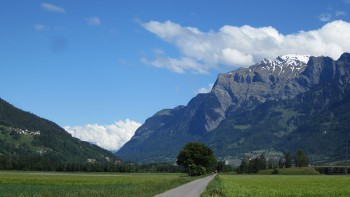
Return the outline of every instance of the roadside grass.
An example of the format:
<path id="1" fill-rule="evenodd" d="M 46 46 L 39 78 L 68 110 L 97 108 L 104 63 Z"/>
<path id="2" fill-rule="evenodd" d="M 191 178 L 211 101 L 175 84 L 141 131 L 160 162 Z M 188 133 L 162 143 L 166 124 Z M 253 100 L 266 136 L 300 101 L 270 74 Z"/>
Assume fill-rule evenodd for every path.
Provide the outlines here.
<path id="1" fill-rule="evenodd" d="M 221 178 L 217 175 L 208 185 L 206 188 L 206 189 L 201 195 L 201 197 L 218 197 L 223 196 L 223 187 Z"/>
<path id="2" fill-rule="evenodd" d="M 0 172 L 0 192 L 1 196 L 83 196 L 133 196 L 137 197 L 144 196 L 153 196 L 196 179 L 188 177 L 184 174 L 163 174 L 159 173 L 129 174 L 103 173 L 69 173 L 27 172 Z"/>
<path id="3" fill-rule="evenodd" d="M 221 196 L 229 197 L 234 196 L 239 196 L 243 197 L 248 196 L 260 196 L 267 197 L 274 196 L 278 197 L 291 196 L 328 196 L 333 197 L 350 196 L 350 176 L 319 176 L 297 175 L 219 175 L 221 181 Z M 220 196 L 220 195 L 208 195 L 211 196 Z"/>

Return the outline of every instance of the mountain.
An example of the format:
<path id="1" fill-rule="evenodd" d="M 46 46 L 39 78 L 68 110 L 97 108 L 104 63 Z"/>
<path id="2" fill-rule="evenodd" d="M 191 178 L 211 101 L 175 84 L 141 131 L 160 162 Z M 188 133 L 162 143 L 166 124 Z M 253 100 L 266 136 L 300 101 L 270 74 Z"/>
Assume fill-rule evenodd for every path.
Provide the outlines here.
<path id="1" fill-rule="evenodd" d="M 0 98 L 0 156 L 10 159 L 17 159 L 44 158 L 51 162 L 66 162 L 83 163 L 89 161 L 104 163 L 115 162 L 119 160 L 114 154 L 95 145 L 85 142 L 73 137 L 63 129 L 56 124 L 52 122 L 37 116 L 31 113 L 23 111 L 13 106 Z"/>
<path id="2" fill-rule="evenodd" d="M 345 137 L 349 134 L 348 123 L 350 119 L 350 85 L 350 53 L 344 53 L 337 61 L 327 57 L 320 57 L 296 55 L 286 55 L 278 57 L 274 60 L 266 59 L 248 68 L 243 68 L 219 75 L 211 92 L 206 94 L 199 94 L 195 97 L 185 106 L 162 110 L 151 117 L 136 131 L 134 136 L 116 153 L 120 158 L 141 162 L 164 161 L 174 161 L 179 151 L 185 143 L 192 141 L 198 141 L 203 142 L 210 146 L 218 157 L 223 158 L 233 157 L 242 153 L 264 149 L 271 149 L 281 151 L 292 151 L 302 148 L 312 156 L 320 158 L 338 159 L 344 156 L 343 145 Z"/>

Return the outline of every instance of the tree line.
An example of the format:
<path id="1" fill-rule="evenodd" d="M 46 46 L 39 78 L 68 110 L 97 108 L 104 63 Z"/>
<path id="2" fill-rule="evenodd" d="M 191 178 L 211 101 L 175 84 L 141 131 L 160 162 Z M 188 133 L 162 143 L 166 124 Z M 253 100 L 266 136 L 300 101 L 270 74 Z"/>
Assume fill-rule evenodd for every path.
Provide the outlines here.
<path id="1" fill-rule="evenodd" d="M 217 162 L 211 149 L 200 143 L 189 143 L 182 149 L 177 158 L 177 165 L 174 163 L 161 163 L 137 164 L 129 162 L 125 163 L 101 162 L 58 162 L 49 158 L 37 155 L 37 156 L 20 157 L 5 155 L 0 155 L 0 170 L 52 171 L 65 172 L 125 172 L 129 173 L 146 172 L 169 172 L 171 173 L 184 172 L 191 176 L 195 176 L 215 172 L 226 172 L 235 171 L 232 165 L 226 165 L 224 161 Z M 307 156 L 302 150 L 298 150 L 294 156 L 289 152 L 284 152 L 284 157 L 279 159 L 278 164 L 272 165 L 270 164 L 263 153 L 258 157 L 248 159 L 248 158 L 243 159 L 240 165 L 235 169 L 239 173 L 256 173 L 260 170 L 264 170 L 268 168 L 289 168 L 293 166 L 300 167 L 308 166 L 309 161 Z"/>
<path id="2" fill-rule="evenodd" d="M 38 156 L 22 158 L 16 157 L 11 157 L 4 155 L 0 155 L 0 170 L 12 170 L 35 171 L 47 171 L 70 172 L 124 172 L 128 173 L 139 172 L 184 172 L 183 168 L 172 163 L 161 163 L 141 164 L 129 163 L 93 162 L 95 163 L 87 162 L 55 162 L 46 158 L 47 157 Z"/>
<path id="3" fill-rule="evenodd" d="M 212 150 L 201 143 L 189 143 L 181 150 L 177 158 L 177 165 L 174 163 L 160 163 L 138 164 L 128 162 L 124 163 L 102 162 L 67 162 L 69 161 L 62 162 L 38 155 L 34 156 L 29 154 L 28 157 L 8 155 L 0 155 L 0 170 L 15 170 L 38 171 L 78 172 L 124 172 L 128 173 L 157 172 L 182 173 L 186 173 L 190 176 L 196 176 L 214 172 L 230 172 L 235 170 L 239 173 L 256 173 L 260 170 L 264 170 L 268 168 L 291 168 L 292 166 L 301 167 L 308 166 L 309 159 L 303 150 L 299 150 L 293 155 L 289 152 L 285 152 L 283 157 L 279 159 L 278 164 L 272 165 L 270 164 L 263 153 L 258 157 L 248 159 L 248 158 L 243 159 L 240 165 L 235 169 L 230 165 L 226 165 L 224 161 L 216 161 L 215 157 Z"/>
<path id="4" fill-rule="evenodd" d="M 260 170 L 264 170 L 268 168 L 274 168 L 272 169 L 283 168 L 290 168 L 294 166 L 297 167 L 307 167 L 309 163 L 309 160 L 307 156 L 304 152 L 303 150 L 297 150 L 294 156 L 289 152 L 284 152 L 284 157 L 280 158 L 277 165 L 272 164 L 267 161 L 264 154 L 262 154 L 258 157 L 248 159 L 248 158 L 243 159 L 240 165 L 238 166 L 237 171 L 239 173 L 256 173 Z M 273 171 L 277 173 L 279 171 Z"/>
<path id="5" fill-rule="evenodd" d="M 177 160 L 177 164 L 173 163 L 160 163 L 138 164 L 130 162 L 120 162 L 116 163 L 110 162 L 102 162 L 97 160 L 82 162 L 61 161 L 45 156 L 26 154 L 29 156 L 17 155 L 19 156 L 9 155 L 0 155 L 0 170 L 13 170 L 36 171 L 47 171 L 70 172 L 124 172 L 128 173 L 157 172 L 180 173 L 186 173 L 190 176 L 196 176 L 217 171 L 220 172 L 224 172 L 233 171 L 233 167 L 229 165 L 225 165 L 225 162 L 221 161 L 217 162 L 211 149 L 200 143 L 188 143 L 179 154 Z"/>

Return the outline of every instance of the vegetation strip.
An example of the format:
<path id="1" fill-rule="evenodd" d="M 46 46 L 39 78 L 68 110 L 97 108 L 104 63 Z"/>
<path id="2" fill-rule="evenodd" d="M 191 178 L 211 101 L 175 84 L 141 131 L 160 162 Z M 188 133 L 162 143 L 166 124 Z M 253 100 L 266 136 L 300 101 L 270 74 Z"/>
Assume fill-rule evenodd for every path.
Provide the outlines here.
<path id="1" fill-rule="evenodd" d="M 202 194 L 201 197 L 216 197 L 223 196 L 223 187 L 221 178 L 218 176 L 216 176 L 208 185 L 206 189 Z"/>
<path id="2" fill-rule="evenodd" d="M 107 173 L 96 174 L 82 173 L 35 173 L 17 172 L 13 173 L 9 172 L 0 172 L 0 192 L 1 196 L 127 196 L 135 196 L 139 197 L 141 194 L 146 197 L 155 195 L 179 186 L 196 179 L 188 177 L 184 174 L 154 173 L 123 174 Z"/>

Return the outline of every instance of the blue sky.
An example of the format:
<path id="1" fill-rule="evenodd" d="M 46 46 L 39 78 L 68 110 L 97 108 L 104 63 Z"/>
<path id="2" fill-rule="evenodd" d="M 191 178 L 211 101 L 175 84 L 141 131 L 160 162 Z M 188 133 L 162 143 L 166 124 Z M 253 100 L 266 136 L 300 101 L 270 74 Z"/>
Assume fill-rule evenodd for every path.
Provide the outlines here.
<path id="1" fill-rule="evenodd" d="M 119 137 L 126 133 L 130 134 L 129 130 L 123 127 L 129 127 L 133 130 L 156 112 L 164 108 L 173 108 L 179 105 L 186 105 L 199 90 L 204 91 L 214 83 L 218 74 L 255 63 L 265 57 L 272 58 L 288 53 L 319 55 L 326 55 L 336 58 L 341 52 L 350 51 L 349 36 L 350 0 L 290 1 L 231 0 L 223 1 L 206 0 L 142 1 L 138 0 L 118 1 L 106 0 L 102 1 L 62 0 L 28 0 L 24 1 L 12 0 L 2 0 L 0 8 L 0 66 L 1 70 L 0 87 L 0 97 L 20 108 L 51 120 L 62 126 L 75 126 L 76 132 L 92 132 L 102 128 L 104 132 L 111 133 L 117 128 Z M 90 125 L 90 130 L 85 126 Z"/>

